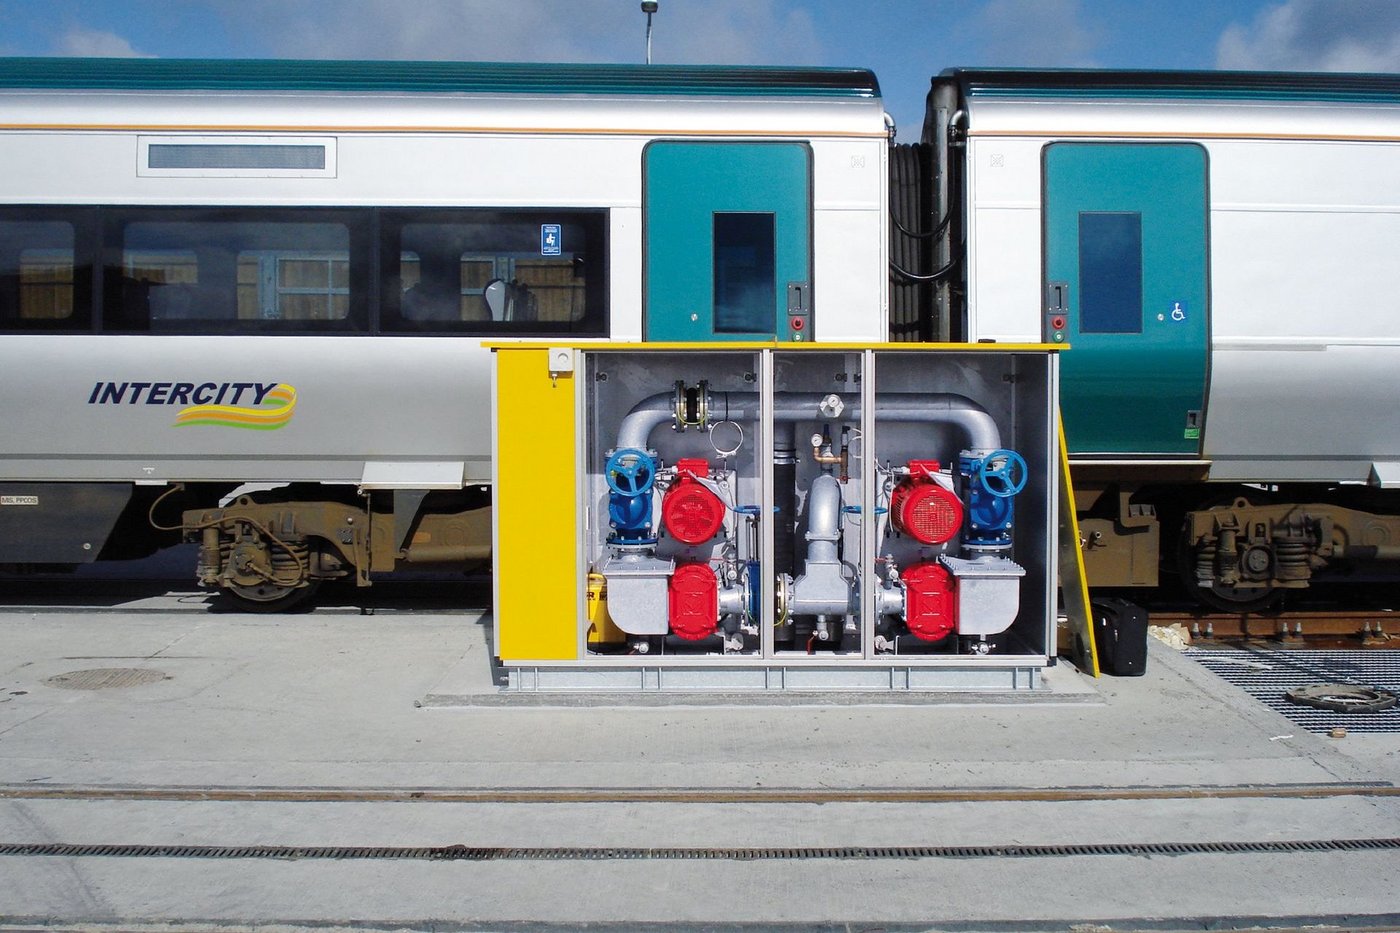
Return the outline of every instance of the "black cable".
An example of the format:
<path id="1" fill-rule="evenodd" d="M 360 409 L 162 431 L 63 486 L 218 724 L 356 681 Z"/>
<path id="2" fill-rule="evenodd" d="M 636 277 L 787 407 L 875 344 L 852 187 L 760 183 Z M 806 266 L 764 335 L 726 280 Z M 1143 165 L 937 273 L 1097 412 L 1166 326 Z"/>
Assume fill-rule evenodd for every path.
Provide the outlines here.
<path id="1" fill-rule="evenodd" d="M 944 266 L 932 273 L 924 275 L 909 272 L 892 261 L 889 264 L 889 269 L 899 277 L 909 282 L 920 283 L 930 283 L 939 281 L 947 277 L 959 265 L 961 257 L 955 257 Z"/>
<path id="2" fill-rule="evenodd" d="M 952 218 L 951 212 L 943 218 L 934 230 L 925 232 L 911 231 L 902 224 L 896 215 L 892 202 L 890 213 L 890 217 L 893 224 L 898 231 L 908 237 L 920 240 L 925 240 L 938 237 L 946 230 Z"/>

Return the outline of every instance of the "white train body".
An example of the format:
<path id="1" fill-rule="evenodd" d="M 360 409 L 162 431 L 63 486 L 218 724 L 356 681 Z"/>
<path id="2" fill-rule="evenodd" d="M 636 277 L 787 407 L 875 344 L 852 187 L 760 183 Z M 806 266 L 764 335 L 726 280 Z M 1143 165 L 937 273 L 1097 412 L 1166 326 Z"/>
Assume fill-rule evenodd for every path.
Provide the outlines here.
<path id="1" fill-rule="evenodd" d="M 1400 555 L 1400 411 L 1388 401 L 1400 388 L 1400 330 L 1396 324 L 1400 243 L 1400 84 L 1391 76 L 1098 72 L 949 71 L 934 82 L 924 140 L 935 151 L 935 211 L 949 224 L 920 269 L 942 283 L 923 324 L 970 340 L 1067 342 L 1060 397 L 1093 582 L 1156 585 L 1159 565 L 1169 567 L 1202 600 L 1233 609 L 1257 607 L 1338 569 L 1355 578 L 1392 571 Z"/>
<path id="2" fill-rule="evenodd" d="M 1209 371 L 1201 454 L 1212 480 L 1247 482 L 1366 482 L 1376 475 L 1400 483 L 1400 408 L 1385 403 L 1400 387 L 1400 171 L 1400 103 L 1192 99 L 994 97 L 980 100 L 974 93 L 968 113 L 968 338 L 1009 341 L 1041 338 L 1044 280 L 1041 264 L 1025 260 L 1043 255 L 1043 150 L 1059 141 L 1147 142 L 1188 141 L 1203 147 L 1208 165 L 1209 311 Z"/>
<path id="3" fill-rule="evenodd" d="M 317 578 L 489 557 L 490 405 L 486 340 L 829 341 L 1066 341 L 1060 396 L 1095 583 L 1156 585 L 1159 559 L 1181 547 L 1188 586 L 1235 607 L 1261 602 L 1343 561 L 1400 561 L 1400 411 L 1387 401 L 1399 391 L 1400 83 L 1390 77 L 954 71 L 934 80 L 921 154 L 891 145 L 875 76 L 860 70 L 377 63 L 0 60 L 0 387 L 0 564 L 69 563 L 142 552 L 167 541 L 146 518 L 152 506 L 203 543 L 199 578 L 267 607 L 283 604 Z M 219 500 L 240 484 L 281 486 L 219 509 Z M 274 559 L 274 523 L 302 542 Z"/>
<path id="4" fill-rule="evenodd" d="M 492 68 L 464 69 L 464 92 L 123 89 L 106 91 L 9 89 L 0 93 L 0 205 L 46 207 L 285 209 L 288 220 L 307 208 L 480 209 L 600 212 L 606 256 L 589 256 L 607 283 L 590 329 L 469 327 L 425 337 L 364 325 L 349 333 L 200 333 L 177 324 L 161 333 L 90 332 L 9 332 L 1 339 L 8 404 L 0 416 L 0 477 L 6 480 L 316 482 L 449 489 L 490 480 L 489 360 L 481 339 L 557 333 L 627 340 L 643 339 L 643 153 L 650 142 L 665 140 L 795 140 L 811 149 L 812 265 L 835 270 L 820 283 L 822 339 L 879 340 L 885 336 L 883 227 L 885 130 L 881 105 L 874 92 L 840 97 L 755 96 L 755 78 L 731 94 L 668 90 L 663 78 L 652 93 L 638 93 L 646 79 L 622 69 L 630 93 L 575 92 L 564 75 L 553 93 L 470 90 L 472 78 Z M 162 393 L 163 402 L 88 404 L 97 384 L 287 384 L 296 387 L 295 419 L 283 430 L 258 432 L 172 426 L 180 404 Z M 269 146 L 324 147 L 324 169 L 158 169 L 150 164 L 151 146 Z M 197 82 L 218 78 L 216 62 L 187 65 L 183 76 Z M 405 83 L 431 67 L 404 66 Z"/>

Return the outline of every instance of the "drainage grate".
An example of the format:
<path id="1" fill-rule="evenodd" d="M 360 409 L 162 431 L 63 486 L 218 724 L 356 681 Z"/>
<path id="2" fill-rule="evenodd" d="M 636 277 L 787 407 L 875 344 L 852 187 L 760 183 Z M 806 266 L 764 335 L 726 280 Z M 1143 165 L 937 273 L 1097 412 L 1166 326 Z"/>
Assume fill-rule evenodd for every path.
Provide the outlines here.
<path id="1" fill-rule="evenodd" d="M 1263 854 L 1400 850 L 1400 838 L 1338 839 L 1334 840 L 1046 845 L 895 847 L 652 848 L 648 847 L 478 847 L 457 845 L 437 847 L 369 847 L 91 845 L 52 843 L 0 843 L 0 856 L 113 857 L 128 858 L 390 860 L 539 861 L 680 860 L 800 860 L 1045 858 L 1088 856 L 1153 856 L 1210 854 Z"/>
<path id="2" fill-rule="evenodd" d="M 1369 713 L 1342 712 L 1305 707 L 1291 702 L 1284 695 L 1291 689 L 1319 684 L 1345 684 L 1400 692 L 1400 652 L 1385 650 L 1330 650 L 1254 648 L 1226 649 L 1188 648 L 1185 653 L 1228 682 L 1240 688 L 1309 732 L 1326 733 L 1337 727 L 1356 733 L 1400 733 L 1400 706 Z"/>
<path id="3" fill-rule="evenodd" d="M 63 689 L 78 690 L 95 690 L 136 687 L 171 678 L 163 672 L 151 669 L 129 668 L 100 668 L 72 671 L 51 676 L 42 681 L 49 686 Z"/>

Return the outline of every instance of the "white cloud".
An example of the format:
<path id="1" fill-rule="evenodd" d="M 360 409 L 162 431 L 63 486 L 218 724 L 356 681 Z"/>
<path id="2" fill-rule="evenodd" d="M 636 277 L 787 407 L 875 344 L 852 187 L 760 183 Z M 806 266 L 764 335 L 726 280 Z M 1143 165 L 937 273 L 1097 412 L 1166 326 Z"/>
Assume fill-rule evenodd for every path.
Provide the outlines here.
<path id="1" fill-rule="evenodd" d="M 1389 0 L 1289 0 L 1262 10 L 1249 25 L 1233 24 L 1224 31 L 1217 45 L 1217 68 L 1248 70 L 1400 72 L 1400 4 Z"/>
<path id="2" fill-rule="evenodd" d="M 1103 29 L 1086 18 L 1080 0 L 988 0 L 974 19 L 976 41 L 981 47 L 978 64 L 1011 67 L 1089 67 L 1095 64 L 1095 52 L 1103 37 Z"/>
<path id="3" fill-rule="evenodd" d="M 548 5 L 500 0 L 419 0 L 413 4 L 390 0 L 323 0 L 291 4 L 279 0 L 260 0 L 226 6 L 225 15 L 239 29 L 262 34 L 275 54 L 293 57 L 354 59 L 575 60 L 582 55 L 578 27 L 589 28 L 588 22 L 565 22 L 579 19 L 573 5 L 559 8 L 562 15 L 551 15 Z"/>
<path id="4" fill-rule="evenodd" d="M 688 4 L 677 0 L 668 7 L 665 3 L 655 20 L 656 32 L 654 40 L 655 61 L 671 63 L 781 64 L 813 64 L 822 60 L 823 49 L 812 15 L 805 9 L 789 8 L 775 0 L 692 0 Z"/>
<path id="5" fill-rule="evenodd" d="M 94 57 L 152 57 L 133 48 L 129 41 L 115 33 L 74 28 L 61 35 L 55 43 L 54 50 L 56 54 L 67 56 Z"/>

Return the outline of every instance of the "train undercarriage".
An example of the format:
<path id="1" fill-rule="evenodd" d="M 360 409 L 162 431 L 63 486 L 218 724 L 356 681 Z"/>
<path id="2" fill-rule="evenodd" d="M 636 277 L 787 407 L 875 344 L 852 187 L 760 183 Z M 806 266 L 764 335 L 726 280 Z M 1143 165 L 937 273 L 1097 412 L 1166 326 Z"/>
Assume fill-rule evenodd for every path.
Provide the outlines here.
<path id="1" fill-rule="evenodd" d="M 482 485 L 454 491 L 396 490 L 361 494 L 352 487 L 296 484 L 233 495 L 228 484 L 152 487 L 117 484 L 0 484 L 7 501 L 38 504 L 3 510 L 24 520 L 23 534 L 5 534 L 0 566 L 6 569 L 68 569 L 96 560 L 141 558 L 182 540 L 200 544 L 196 578 L 235 606 L 246 611 L 282 611 L 311 600 L 323 583 L 340 580 L 367 587 L 375 574 L 405 569 L 468 571 L 489 567 L 491 527 L 490 489 Z M 1223 611 L 1256 612 L 1302 596 L 1315 583 L 1345 581 L 1366 582 L 1400 578 L 1400 500 L 1390 491 L 1355 485 L 1217 485 L 1194 482 L 1130 482 L 1102 480 L 1091 466 L 1076 475 L 1076 502 L 1086 571 L 1091 587 L 1166 589 L 1175 586 L 1197 602 Z"/>
<path id="2" fill-rule="evenodd" d="M 490 564 L 491 515 L 489 490 L 481 485 L 459 490 L 398 490 L 361 493 L 348 486 L 294 484 L 240 493 L 232 484 L 139 486 L 128 483 L 0 483 L 6 508 L 0 511 L 0 568 L 17 571 L 66 571 L 95 561 L 141 559 L 183 541 L 199 544 L 196 578 L 238 608 L 249 611 L 282 611 L 309 601 L 324 582 L 342 580 L 368 587 L 373 574 L 405 569 L 470 572 Z"/>
<path id="3" fill-rule="evenodd" d="M 1365 581 L 1394 578 L 1400 571 L 1400 504 L 1392 492 L 1362 486 L 1306 484 L 1270 485 L 1146 485 L 1090 483 L 1076 488 L 1082 550 L 1091 587 L 1155 587 L 1168 585 L 1174 576 L 1186 594 L 1209 607 L 1227 611 L 1256 611 L 1276 606 L 1286 597 L 1300 595 L 1315 583 L 1339 580 Z"/>
<path id="4" fill-rule="evenodd" d="M 279 611 L 310 599 L 324 582 L 346 578 L 359 586 L 370 586 L 371 574 L 410 567 L 421 569 L 466 570 L 490 560 L 491 511 L 485 486 L 455 491 L 397 490 L 332 498 L 337 487 L 286 487 L 241 495 L 219 508 L 189 510 L 183 516 L 184 539 L 200 543 L 197 577 L 202 585 L 215 588 L 239 608 L 255 611 Z"/>

